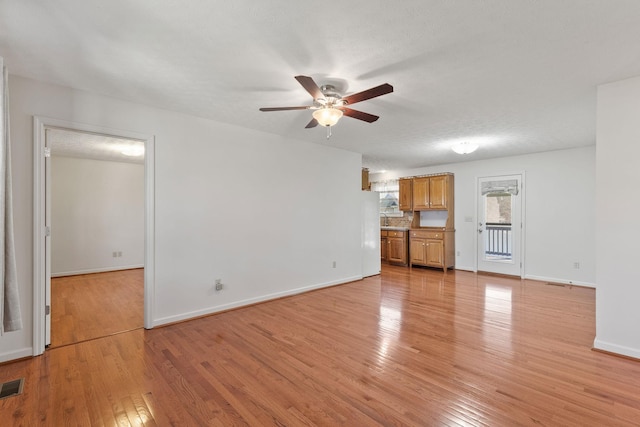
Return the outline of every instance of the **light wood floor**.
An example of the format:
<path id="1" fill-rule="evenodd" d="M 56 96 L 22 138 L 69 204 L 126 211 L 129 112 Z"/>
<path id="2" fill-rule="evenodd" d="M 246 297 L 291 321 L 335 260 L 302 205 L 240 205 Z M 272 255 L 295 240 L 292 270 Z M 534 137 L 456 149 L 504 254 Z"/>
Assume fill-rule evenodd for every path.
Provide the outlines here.
<path id="1" fill-rule="evenodd" d="M 13 425 L 84 426 L 144 425 L 149 426 L 298 426 L 319 425 L 369 426 L 386 425 L 445 426 L 469 425 L 508 426 L 612 426 L 640 424 L 640 362 L 591 351 L 594 335 L 595 291 L 587 288 L 555 286 L 543 283 L 477 275 L 467 272 L 443 272 L 385 266 L 380 276 L 149 331 L 139 330 L 49 350 L 41 357 L 0 366 L 0 381 L 26 377 L 24 394 L 0 401 L 0 424 L 13 419 Z"/>
<path id="2" fill-rule="evenodd" d="M 51 347 L 66 345 L 143 327 L 144 269 L 131 269 L 118 271 L 52 278 L 51 313 Z"/>

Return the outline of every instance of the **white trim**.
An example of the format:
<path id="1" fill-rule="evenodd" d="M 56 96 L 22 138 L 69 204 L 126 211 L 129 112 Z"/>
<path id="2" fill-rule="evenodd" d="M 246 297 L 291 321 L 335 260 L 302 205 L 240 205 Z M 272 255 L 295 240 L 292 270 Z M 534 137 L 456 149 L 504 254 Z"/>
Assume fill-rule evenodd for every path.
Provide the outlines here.
<path id="1" fill-rule="evenodd" d="M 18 359 L 25 358 L 29 357 L 33 355 L 33 350 L 30 346 L 26 348 L 23 348 L 18 350 L 2 353 L 0 353 L 0 363 L 12 361 L 16 361 Z"/>
<path id="2" fill-rule="evenodd" d="M 603 341 L 596 338 L 594 342 L 593 348 L 597 349 L 626 356 L 638 359 L 640 359 L 640 349 L 631 348 L 631 347 L 622 346 Z"/>
<path id="3" fill-rule="evenodd" d="M 317 284 L 280 292 L 265 295 L 258 297 L 252 298 L 212 307 L 157 319 L 152 326 L 158 326 L 178 322 L 212 314 L 223 311 L 280 298 L 295 295 L 314 290 L 361 280 L 364 278 L 360 275 L 334 281 Z"/>
<path id="4" fill-rule="evenodd" d="M 460 266 L 456 265 L 454 269 L 454 270 L 458 270 L 471 272 L 475 273 L 478 271 L 474 268 L 476 267 Z"/>
<path id="5" fill-rule="evenodd" d="M 78 275 L 98 273 L 118 271 L 134 269 L 144 268 L 144 264 L 140 265 L 120 266 L 81 270 L 72 271 L 53 273 L 52 272 L 51 277 L 62 277 Z"/>
<path id="6" fill-rule="evenodd" d="M 34 197 L 33 204 L 34 208 L 33 217 L 33 275 L 34 279 L 33 286 L 33 342 L 32 352 L 33 356 L 43 354 L 45 347 L 45 315 L 44 311 L 45 301 L 45 282 L 46 278 L 45 261 L 45 230 L 45 163 L 44 152 L 45 142 L 45 134 L 44 119 L 34 116 L 33 128 L 34 146 Z"/>
<path id="7" fill-rule="evenodd" d="M 33 301 L 33 346 L 31 350 L 33 356 L 44 353 L 45 347 L 45 282 L 46 278 L 45 261 L 45 236 L 44 232 L 45 220 L 45 200 L 46 196 L 44 158 L 43 154 L 46 140 L 45 128 L 59 128 L 114 136 L 145 141 L 145 258 L 144 297 L 144 327 L 148 329 L 152 327 L 152 322 L 154 310 L 155 286 L 154 278 L 155 266 L 154 218 L 155 206 L 154 165 L 155 143 L 154 136 L 135 132 L 92 125 L 38 116 L 34 116 L 33 128 L 34 142 L 34 207 L 33 274 L 34 278 Z"/>
<path id="8" fill-rule="evenodd" d="M 145 264 L 144 279 L 144 325 L 145 329 L 149 329 L 153 328 L 153 320 L 155 317 L 155 165 L 155 136 L 148 136 L 145 142 L 144 176 L 145 182 L 145 256 L 144 262 Z"/>
<path id="9" fill-rule="evenodd" d="M 577 281 L 569 280 L 565 279 L 561 279 L 549 277 L 532 275 L 525 275 L 523 279 L 532 280 L 546 282 L 557 283 L 577 286 L 584 287 L 592 288 L 596 288 L 596 283 Z"/>

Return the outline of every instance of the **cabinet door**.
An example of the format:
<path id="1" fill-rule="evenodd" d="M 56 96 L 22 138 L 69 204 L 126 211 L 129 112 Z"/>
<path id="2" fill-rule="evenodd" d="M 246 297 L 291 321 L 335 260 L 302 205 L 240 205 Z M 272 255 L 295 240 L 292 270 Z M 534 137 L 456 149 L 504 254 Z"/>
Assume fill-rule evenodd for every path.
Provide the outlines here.
<path id="1" fill-rule="evenodd" d="M 426 255 L 425 257 L 426 244 L 424 239 L 415 239 L 411 238 L 410 241 L 410 252 L 411 264 L 417 264 L 426 265 Z"/>
<path id="2" fill-rule="evenodd" d="M 385 237 L 381 237 L 381 242 L 380 246 L 381 252 L 381 261 L 387 261 L 387 255 L 388 257 L 387 248 L 387 238 Z"/>
<path id="3" fill-rule="evenodd" d="M 444 248 L 443 241 L 439 240 L 426 240 L 426 264 L 430 266 L 439 267 L 444 267 L 444 255 L 443 250 Z"/>
<path id="4" fill-rule="evenodd" d="M 413 183 L 413 210 L 425 210 L 429 208 L 429 177 L 424 177 L 420 178 L 414 178 Z"/>
<path id="5" fill-rule="evenodd" d="M 389 237 L 387 245 L 388 245 L 388 250 L 387 254 L 389 262 L 406 263 L 406 252 L 405 239 L 402 237 Z"/>
<path id="6" fill-rule="evenodd" d="M 413 190 L 412 179 L 401 179 L 399 182 L 399 210 L 404 211 L 411 211 L 413 208 Z"/>
<path id="7" fill-rule="evenodd" d="M 448 176 L 435 176 L 429 178 L 429 207 L 432 209 L 447 209 L 447 202 Z"/>

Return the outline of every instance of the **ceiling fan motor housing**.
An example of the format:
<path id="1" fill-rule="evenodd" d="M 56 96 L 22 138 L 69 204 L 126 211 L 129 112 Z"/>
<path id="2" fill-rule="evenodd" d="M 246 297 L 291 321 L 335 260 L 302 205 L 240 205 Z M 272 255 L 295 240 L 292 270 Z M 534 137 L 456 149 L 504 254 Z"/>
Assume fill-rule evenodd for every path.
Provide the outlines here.
<path id="1" fill-rule="evenodd" d="M 336 90 L 335 86 L 328 84 L 320 86 L 320 89 L 325 98 L 326 99 L 315 99 L 319 104 L 323 106 L 332 107 L 341 106 L 345 104 L 342 100 L 341 96 Z"/>

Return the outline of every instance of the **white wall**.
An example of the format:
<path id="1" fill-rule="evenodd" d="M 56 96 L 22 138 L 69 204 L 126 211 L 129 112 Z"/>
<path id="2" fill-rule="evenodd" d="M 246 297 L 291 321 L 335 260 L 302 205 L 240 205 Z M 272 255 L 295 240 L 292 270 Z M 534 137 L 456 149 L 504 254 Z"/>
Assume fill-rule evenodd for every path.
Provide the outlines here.
<path id="1" fill-rule="evenodd" d="M 640 270 L 638 262 L 640 258 L 639 244 L 640 240 L 640 193 L 637 188 L 640 181 L 640 169 L 638 160 L 640 156 L 640 77 L 600 86 L 598 92 L 597 135 L 597 232 L 596 241 L 598 265 L 597 270 L 596 319 L 596 338 L 594 344 L 596 348 L 633 357 L 640 359 Z"/>
<path id="2" fill-rule="evenodd" d="M 140 267 L 144 266 L 144 166 L 139 164 L 53 156 L 51 160 L 51 207 L 52 223 L 51 246 L 52 251 L 51 264 L 51 276 L 60 276 Z M 113 257 L 113 252 L 118 252 L 121 256 Z"/>
<path id="3" fill-rule="evenodd" d="M 456 269 L 472 270 L 476 269 L 476 252 L 475 241 L 477 233 L 476 184 L 477 177 L 518 173 L 525 172 L 525 278 L 577 284 L 595 287 L 595 146 L 589 147 L 478 161 L 452 164 L 435 167 L 396 171 L 372 175 L 371 181 L 441 172 L 451 172 L 455 174 L 455 210 L 456 250 L 461 253 L 456 258 Z M 580 262 L 580 269 L 573 269 L 573 262 Z M 473 217 L 473 222 L 465 222 L 465 217 Z"/>
<path id="4" fill-rule="evenodd" d="M 16 250 L 23 315 L 24 330 L 0 336 L 0 362 L 32 354 L 33 286 L 33 115 L 146 134 L 155 136 L 155 311 L 151 314 L 156 325 L 278 296 L 361 278 L 361 155 L 327 147 L 245 129 L 209 120 L 135 104 L 14 76 L 9 76 L 13 156 Z M 222 279 L 226 289 L 217 293 L 212 289 L 216 278 Z"/>

